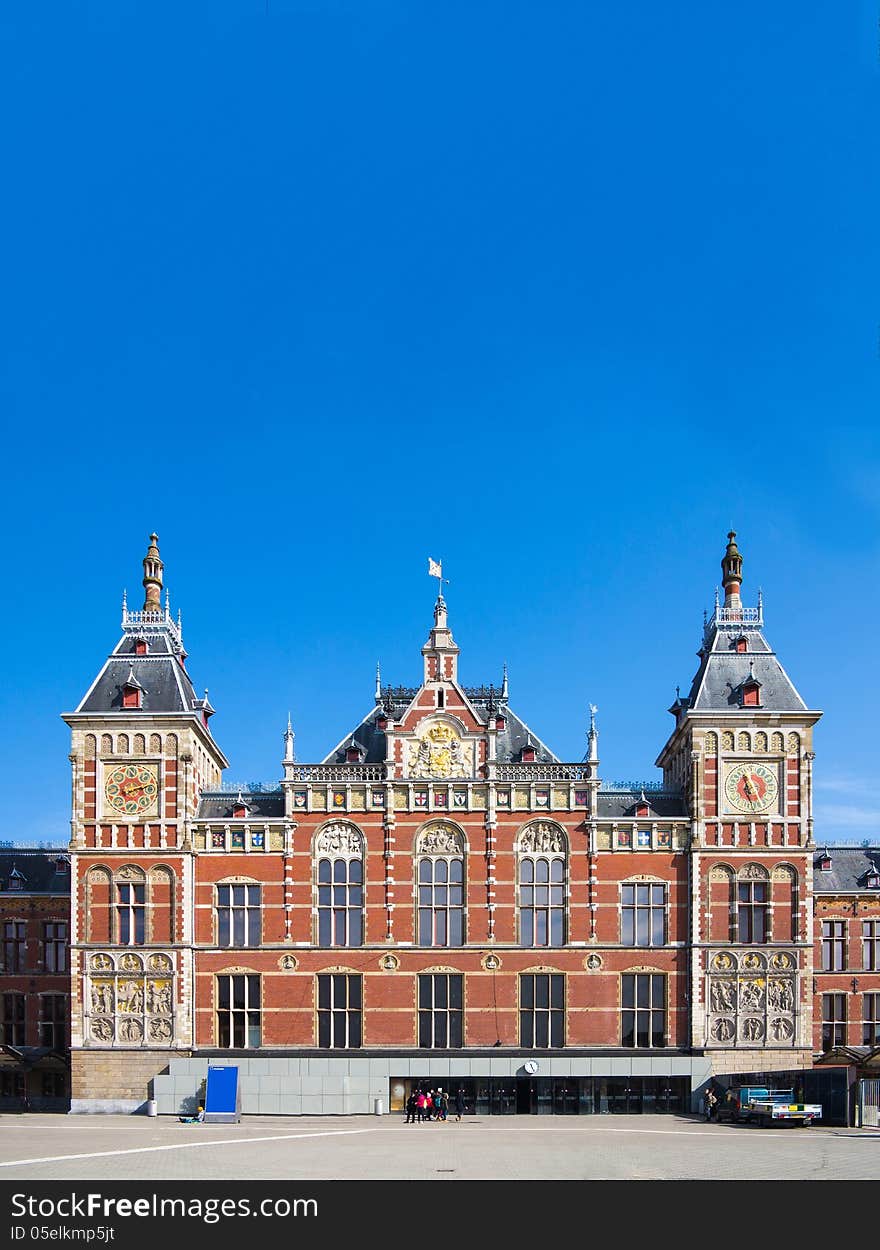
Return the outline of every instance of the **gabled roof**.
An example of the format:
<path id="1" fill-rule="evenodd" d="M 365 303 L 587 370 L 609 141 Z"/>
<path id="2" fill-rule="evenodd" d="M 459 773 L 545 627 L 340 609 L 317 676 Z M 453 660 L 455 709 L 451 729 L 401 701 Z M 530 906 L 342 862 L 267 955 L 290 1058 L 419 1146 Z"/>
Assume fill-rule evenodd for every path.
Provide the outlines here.
<path id="1" fill-rule="evenodd" d="M 488 722 L 490 707 L 495 706 L 492 715 L 505 717 L 505 728 L 496 733 L 496 758 L 499 763 L 518 763 L 523 746 L 527 744 L 535 748 L 535 762 L 556 763 L 560 760 L 507 705 L 499 702 L 498 692 L 485 687 L 462 688 L 477 716 Z M 419 692 L 418 688 L 398 687 L 388 693 L 382 704 L 375 705 L 355 728 L 347 733 L 321 762 L 325 764 L 345 763 L 347 747 L 353 737 L 364 749 L 363 763 L 384 763 L 387 752 L 386 733 L 378 728 L 377 721 L 384 709 L 397 721 L 410 706 Z"/>
<path id="2" fill-rule="evenodd" d="M 132 658 L 130 653 L 118 656 L 115 651 L 108 659 L 95 682 L 77 709 L 77 713 L 103 713 L 123 710 L 123 689 L 132 674 L 143 692 L 140 710 L 149 713 L 176 712 L 193 712 L 198 699 L 189 677 L 179 660 L 175 656 L 163 655 Z"/>
<path id="3" fill-rule="evenodd" d="M 879 895 L 878 887 L 868 887 L 864 881 L 871 868 L 880 873 L 880 847 L 870 848 L 832 845 L 814 853 L 813 862 L 813 894 L 830 893 L 850 893 L 864 890 Z M 832 862 L 829 870 L 820 870 L 819 863 L 827 853 Z"/>

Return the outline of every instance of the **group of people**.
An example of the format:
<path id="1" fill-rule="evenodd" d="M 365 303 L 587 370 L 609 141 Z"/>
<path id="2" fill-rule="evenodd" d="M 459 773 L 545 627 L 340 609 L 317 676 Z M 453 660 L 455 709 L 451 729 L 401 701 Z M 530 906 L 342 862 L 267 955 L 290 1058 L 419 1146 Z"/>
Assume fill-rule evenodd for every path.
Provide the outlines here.
<path id="1" fill-rule="evenodd" d="M 441 1088 L 426 1091 L 414 1089 L 405 1103 L 406 1117 L 405 1123 L 421 1123 L 433 1120 L 437 1122 L 446 1121 L 449 1113 L 449 1095 Z M 465 1110 L 465 1098 L 463 1089 L 459 1088 L 456 1093 L 454 1103 L 456 1122 L 460 1121 Z"/>

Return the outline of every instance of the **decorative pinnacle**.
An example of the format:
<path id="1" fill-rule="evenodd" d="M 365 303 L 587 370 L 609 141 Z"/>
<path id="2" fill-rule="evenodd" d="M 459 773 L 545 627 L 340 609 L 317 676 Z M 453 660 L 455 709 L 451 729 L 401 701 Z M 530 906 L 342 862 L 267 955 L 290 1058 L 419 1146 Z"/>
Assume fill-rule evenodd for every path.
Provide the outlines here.
<path id="1" fill-rule="evenodd" d="M 736 543 L 736 531 L 731 529 L 728 534 L 728 544 L 721 564 L 723 576 L 722 583 L 725 593 L 724 607 L 737 609 L 741 608 L 740 590 L 742 579 L 742 570 L 743 560 Z"/>
<path id="2" fill-rule="evenodd" d="M 508 669 L 506 661 L 503 666 L 503 678 L 500 696 L 501 702 L 505 702 L 509 699 L 508 676 Z"/>
<path id="3" fill-rule="evenodd" d="M 377 660 L 376 671 L 375 698 L 375 703 L 381 703 L 382 699 L 380 664 Z"/>
<path id="4" fill-rule="evenodd" d="M 287 728 L 284 735 L 285 743 L 285 751 L 284 762 L 293 762 L 295 758 L 294 745 L 295 734 L 292 728 L 291 715 L 289 711 L 288 716 Z"/>
<path id="5" fill-rule="evenodd" d="M 598 763 L 598 732 L 596 726 L 596 714 L 598 711 L 597 705 L 589 704 L 590 716 L 590 728 L 588 732 L 588 747 L 587 760 L 591 763 Z"/>
<path id="6" fill-rule="evenodd" d="M 143 611 L 159 613 L 164 566 L 160 556 L 158 545 L 158 536 L 155 532 L 150 537 L 150 544 L 143 560 L 145 596 Z"/>

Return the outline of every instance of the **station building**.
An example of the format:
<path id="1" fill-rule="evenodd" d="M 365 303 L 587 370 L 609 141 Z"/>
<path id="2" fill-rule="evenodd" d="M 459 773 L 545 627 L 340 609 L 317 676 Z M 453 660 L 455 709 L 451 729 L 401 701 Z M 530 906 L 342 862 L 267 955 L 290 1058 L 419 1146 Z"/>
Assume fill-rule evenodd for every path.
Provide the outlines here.
<path id="1" fill-rule="evenodd" d="M 155 534 L 143 562 L 145 599 L 139 611 L 123 606 L 121 635 L 76 709 L 63 717 L 71 728 L 71 1109 L 76 1112 L 139 1110 L 150 1097 L 164 1114 L 192 1104 L 210 1062 L 240 1066 L 244 1111 L 264 1113 L 361 1113 L 398 1108 L 415 1085 L 458 1089 L 478 1113 L 689 1111 L 708 1079 L 742 1072 L 808 1070 L 825 1022 L 815 1019 L 817 942 L 814 932 L 813 728 L 822 713 L 805 703 L 765 637 L 762 605 L 742 606 L 742 556 L 731 532 L 722 563 L 724 595 L 702 626 L 697 674 L 670 709 L 673 727 L 657 758 L 663 781 L 632 791 L 603 783 L 596 720 L 591 720 L 585 759 L 563 762 L 513 708 L 506 671 L 498 684 L 464 685 L 442 590 L 421 653 L 421 679 L 411 687 L 376 684 L 363 717 L 319 763 L 298 761 L 289 721 L 277 785 L 259 790 L 223 786 L 227 761 L 211 730 L 212 707 L 191 682 L 179 624 L 162 603 L 163 567 Z"/>

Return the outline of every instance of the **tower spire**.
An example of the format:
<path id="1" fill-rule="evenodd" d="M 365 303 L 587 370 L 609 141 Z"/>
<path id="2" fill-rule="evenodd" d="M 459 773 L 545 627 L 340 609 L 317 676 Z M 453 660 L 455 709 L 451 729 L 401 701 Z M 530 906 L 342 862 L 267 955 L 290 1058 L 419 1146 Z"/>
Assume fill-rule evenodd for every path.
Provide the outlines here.
<path id="1" fill-rule="evenodd" d="M 721 563 L 723 578 L 722 584 L 725 592 L 724 608 L 736 611 L 742 611 L 740 592 L 742 577 L 742 557 L 736 544 L 736 532 L 732 530 L 728 534 L 728 543 L 724 557 Z"/>
<path id="2" fill-rule="evenodd" d="M 598 732 L 596 726 L 596 714 L 598 710 L 596 705 L 590 704 L 590 728 L 588 734 L 588 748 L 587 761 L 590 763 L 598 763 Z"/>
<path id="3" fill-rule="evenodd" d="M 143 611 L 151 613 L 161 613 L 161 593 L 163 578 L 163 563 L 160 557 L 157 534 L 152 532 L 147 553 L 143 560 L 145 596 Z"/>
<path id="4" fill-rule="evenodd" d="M 376 670 L 375 696 L 375 702 L 378 704 L 382 702 L 381 678 L 380 665 L 379 661 L 377 661 Z"/>
<path id="5" fill-rule="evenodd" d="M 294 749 L 294 741 L 295 735 L 292 729 L 291 717 L 289 712 L 288 717 L 287 728 L 284 734 L 285 748 L 284 763 L 293 762 L 295 758 Z"/>

